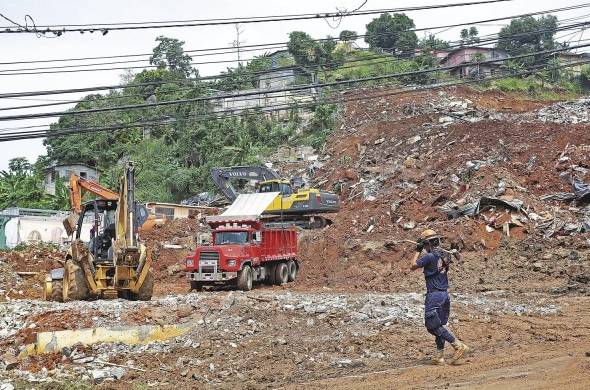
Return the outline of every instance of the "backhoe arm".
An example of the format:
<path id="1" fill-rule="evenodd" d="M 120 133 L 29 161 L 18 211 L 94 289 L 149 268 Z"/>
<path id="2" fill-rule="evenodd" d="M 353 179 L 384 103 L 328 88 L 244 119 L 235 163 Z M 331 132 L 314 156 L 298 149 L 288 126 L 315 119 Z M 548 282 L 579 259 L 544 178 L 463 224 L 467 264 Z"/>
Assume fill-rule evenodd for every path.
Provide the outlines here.
<path id="1" fill-rule="evenodd" d="M 70 187 L 70 201 L 72 210 L 77 214 L 81 213 L 82 194 L 84 190 L 90 192 L 101 198 L 108 200 L 118 200 L 119 194 L 101 185 L 95 181 L 82 178 L 77 175 L 72 174 L 69 181 Z"/>

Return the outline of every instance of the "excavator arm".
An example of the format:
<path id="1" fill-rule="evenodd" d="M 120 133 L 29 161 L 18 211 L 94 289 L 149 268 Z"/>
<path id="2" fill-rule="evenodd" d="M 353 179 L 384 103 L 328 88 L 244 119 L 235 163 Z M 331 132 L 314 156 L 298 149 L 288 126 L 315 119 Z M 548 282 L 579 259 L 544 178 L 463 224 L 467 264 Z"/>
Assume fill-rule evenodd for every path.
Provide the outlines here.
<path id="1" fill-rule="evenodd" d="M 274 171 L 263 166 L 235 166 L 237 167 L 211 168 L 211 176 L 215 184 L 232 203 L 239 194 L 231 183 L 230 179 L 237 179 L 263 181 L 276 179 L 280 179 L 280 176 Z"/>

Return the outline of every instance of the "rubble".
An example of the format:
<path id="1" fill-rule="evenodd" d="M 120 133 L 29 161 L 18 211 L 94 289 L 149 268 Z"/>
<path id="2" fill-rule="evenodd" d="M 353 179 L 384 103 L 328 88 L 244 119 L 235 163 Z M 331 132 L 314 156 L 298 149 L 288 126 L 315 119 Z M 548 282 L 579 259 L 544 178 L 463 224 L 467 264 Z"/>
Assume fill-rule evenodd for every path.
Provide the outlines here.
<path id="1" fill-rule="evenodd" d="M 90 385 L 129 387 L 137 383 L 157 388 L 184 386 L 226 388 L 330 387 L 340 378 L 357 377 L 363 380 L 400 369 L 413 384 L 423 375 L 422 362 L 433 349 L 432 339 L 423 328 L 423 274 L 409 271 L 408 260 L 415 252 L 414 242 L 423 228 L 433 228 L 441 234 L 444 248 L 457 248 L 462 254 L 450 271 L 453 307 L 448 326 L 481 354 L 469 362 L 471 371 L 503 370 L 509 375 L 515 364 L 505 351 L 517 348 L 525 360 L 546 353 L 582 355 L 588 349 L 590 258 L 590 238 L 581 225 L 590 208 L 577 197 L 571 180 L 559 179 L 564 172 L 586 184 L 590 146 L 590 125 L 586 124 L 587 101 L 550 103 L 513 97 L 496 92 L 447 87 L 444 91 L 423 91 L 355 102 L 342 111 L 342 122 L 322 151 L 297 149 L 280 151 L 267 162 L 286 176 L 300 176 L 302 182 L 340 193 L 342 211 L 330 217 L 335 223 L 321 230 L 300 231 L 301 271 L 296 282 L 288 286 L 257 285 L 252 292 L 217 290 L 190 294 L 183 273 L 183 260 L 197 244 L 208 241 L 209 230 L 197 219 L 176 221 L 141 234 L 155 254 L 156 293 L 152 301 L 41 302 L 29 286 L 40 283 L 34 276 L 19 276 L 16 272 L 33 272 L 44 259 L 21 258 L 16 251 L 0 255 L 0 281 L 8 280 L 10 291 L 0 307 L 0 348 L 15 357 L 41 334 L 96 328 L 127 327 L 153 329 L 190 323 L 191 329 L 172 338 L 134 345 L 113 341 L 70 345 L 50 353 L 25 357 L 0 374 L 0 383 L 42 383 L 70 379 Z M 466 370 L 444 366 L 451 378 Z M 379 92 L 370 89 L 353 92 L 361 95 Z M 447 374 L 437 370 L 436 375 L 449 382 Z M 531 374 L 539 367 L 525 366 Z"/>

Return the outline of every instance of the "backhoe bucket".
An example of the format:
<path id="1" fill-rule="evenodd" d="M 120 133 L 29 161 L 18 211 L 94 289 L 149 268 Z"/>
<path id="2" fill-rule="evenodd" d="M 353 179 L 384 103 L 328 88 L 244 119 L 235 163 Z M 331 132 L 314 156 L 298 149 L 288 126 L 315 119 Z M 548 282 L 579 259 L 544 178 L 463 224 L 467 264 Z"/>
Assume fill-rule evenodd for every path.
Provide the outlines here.
<path id="1" fill-rule="evenodd" d="M 75 231 L 78 223 L 79 217 L 79 215 L 75 213 L 72 213 L 62 221 L 64 227 L 66 231 L 68 236 L 71 236 Z"/>

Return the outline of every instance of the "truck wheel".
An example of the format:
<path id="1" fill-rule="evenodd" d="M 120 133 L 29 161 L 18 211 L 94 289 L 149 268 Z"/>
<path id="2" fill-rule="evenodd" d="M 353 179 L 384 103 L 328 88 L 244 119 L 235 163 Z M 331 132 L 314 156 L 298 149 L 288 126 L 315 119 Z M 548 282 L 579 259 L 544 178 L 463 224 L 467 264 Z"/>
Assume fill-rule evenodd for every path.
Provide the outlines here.
<path id="1" fill-rule="evenodd" d="M 275 284 L 278 285 L 282 285 L 288 282 L 288 278 L 289 274 L 287 265 L 285 262 L 281 262 L 276 265 L 275 276 Z"/>
<path id="2" fill-rule="evenodd" d="M 203 289 L 203 284 L 199 282 L 195 281 L 190 281 L 190 285 L 191 291 L 194 290 L 198 291 L 196 292 L 201 292 Z"/>
<path id="3" fill-rule="evenodd" d="M 151 269 L 147 274 L 142 285 L 140 287 L 137 293 L 129 292 L 129 299 L 134 300 L 147 301 L 151 300 L 153 293 L 154 280 L 153 275 Z"/>
<path id="4" fill-rule="evenodd" d="M 43 299 L 47 301 L 63 302 L 63 284 L 62 280 L 52 280 L 50 281 L 45 281 L 44 285 L 43 294 Z"/>
<path id="5" fill-rule="evenodd" d="M 288 272 L 288 280 L 289 282 L 293 282 L 296 278 L 297 277 L 298 269 L 296 262 L 294 260 L 290 260 L 287 262 Z"/>
<path id="6" fill-rule="evenodd" d="M 75 300 L 86 300 L 89 296 L 89 289 L 85 277 L 83 269 L 76 265 L 72 260 L 68 260 L 65 264 L 64 269 L 63 290 L 62 294 L 64 302 Z"/>
<path id="7" fill-rule="evenodd" d="M 252 270 L 250 266 L 249 265 L 245 265 L 242 270 L 238 272 L 237 285 L 238 289 L 239 289 L 243 291 L 250 291 L 252 288 L 253 279 Z"/>
<path id="8" fill-rule="evenodd" d="M 272 285 L 276 284 L 275 271 L 276 273 L 276 263 L 273 263 L 267 266 L 267 268 L 268 274 L 267 272 L 266 280 L 268 284 Z"/>

